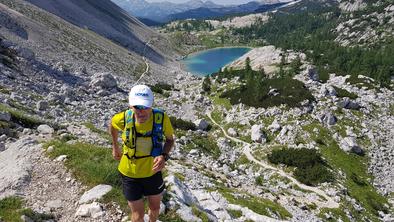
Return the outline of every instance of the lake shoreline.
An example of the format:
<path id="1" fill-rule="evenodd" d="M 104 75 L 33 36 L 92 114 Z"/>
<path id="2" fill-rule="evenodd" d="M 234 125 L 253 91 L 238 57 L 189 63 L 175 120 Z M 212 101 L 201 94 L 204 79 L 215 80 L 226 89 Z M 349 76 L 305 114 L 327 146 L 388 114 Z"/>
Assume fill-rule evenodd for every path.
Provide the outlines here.
<path id="1" fill-rule="evenodd" d="M 189 72 L 193 75 L 203 77 L 217 72 L 227 65 L 239 58 L 246 53 L 254 49 L 251 47 L 234 46 L 236 47 L 218 47 L 205 50 L 189 54 L 188 56 L 181 60 L 181 66 L 182 70 Z"/>
<path id="2" fill-rule="evenodd" d="M 184 61 L 186 59 L 191 56 L 195 56 L 201 53 L 206 52 L 212 50 L 226 48 L 248 48 L 252 50 L 255 47 L 241 46 L 221 46 L 223 47 L 219 47 L 211 48 L 200 51 L 193 52 L 184 56 L 184 58 L 179 61 Z"/>

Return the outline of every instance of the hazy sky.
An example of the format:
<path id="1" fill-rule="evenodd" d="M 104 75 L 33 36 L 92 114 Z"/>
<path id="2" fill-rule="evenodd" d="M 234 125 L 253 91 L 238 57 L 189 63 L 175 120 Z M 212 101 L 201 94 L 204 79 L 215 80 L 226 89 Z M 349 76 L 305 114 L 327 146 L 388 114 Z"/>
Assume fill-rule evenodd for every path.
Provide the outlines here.
<path id="1" fill-rule="evenodd" d="M 241 4 L 246 3 L 251 1 L 253 0 L 210 0 L 213 2 L 217 4 L 227 5 L 230 4 Z M 146 0 L 149 2 L 160 2 L 167 1 L 177 3 L 187 2 L 189 0 Z M 202 0 L 205 1 L 207 0 Z"/>

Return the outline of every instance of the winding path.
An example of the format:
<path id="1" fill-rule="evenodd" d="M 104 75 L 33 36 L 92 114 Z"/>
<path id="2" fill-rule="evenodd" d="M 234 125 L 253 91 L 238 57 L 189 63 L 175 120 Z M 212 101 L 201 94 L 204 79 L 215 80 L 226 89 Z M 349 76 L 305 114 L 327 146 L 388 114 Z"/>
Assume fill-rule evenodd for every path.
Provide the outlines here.
<path id="1" fill-rule="evenodd" d="M 314 201 L 319 205 L 317 206 L 323 206 L 326 208 L 339 208 L 339 204 L 330 197 L 322 190 L 316 187 L 306 186 L 308 185 L 303 184 L 298 181 L 293 177 L 282 170 L 272 166 L 268 164 L 258 160 L 251 154 L 251 150 L 250 146 L 251 144 L 239 139 L 229 136 L 222 126 L 217 123 L 211 116 L 211 113 L 208 113 L 208 116 L 212 122 L 220 128 L 223 132 L 225 136 L 226 137 L 236 142 L 240 143 L 244 145 L 243 150 L 243 152 L 246 156 L 248 160 L 253 162 L 265 168 L 275 171 L 280 175 L 287 178 L 293 182 L 295 184 L 301 188 L 315 193 L 325 198 L 327 200 L 324 202 L 318 201 Z"/>
<path id="2" fill-rule="evenodd" d="M 137 85 L 144 76 L 147 72 L 148 74 L 148 72 L 150 68 L 149 64 L 145 56 L 145 50 L 147 46 L 148 46 L 152 39 L 150 39 L 147 43 L 146 41 L 143 51 L 143 56 L 142 58 L 145 63 L 146 67 L 145 71 L 141 74 L 140 78 L 136 81 L 135 85 Z"/>

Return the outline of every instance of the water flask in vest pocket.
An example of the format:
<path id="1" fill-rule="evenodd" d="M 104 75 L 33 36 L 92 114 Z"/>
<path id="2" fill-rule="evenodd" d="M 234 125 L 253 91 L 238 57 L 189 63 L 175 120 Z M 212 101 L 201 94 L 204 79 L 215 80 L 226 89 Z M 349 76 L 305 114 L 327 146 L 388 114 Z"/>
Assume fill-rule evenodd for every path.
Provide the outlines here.
<path id="1" fill-rule="evenodd" d="M 161 155 L 162 151 L 162 148 L 160 147 L 156 147 L 155 149 L 154 147 L 151 153 L 152 156 L 155 157 Z"/>

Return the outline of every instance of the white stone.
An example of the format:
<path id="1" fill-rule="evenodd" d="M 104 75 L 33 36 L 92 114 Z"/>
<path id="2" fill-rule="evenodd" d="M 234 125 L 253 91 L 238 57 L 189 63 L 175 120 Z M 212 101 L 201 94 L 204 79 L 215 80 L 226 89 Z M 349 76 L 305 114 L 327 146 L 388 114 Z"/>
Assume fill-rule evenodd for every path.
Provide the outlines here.
<path id="1" fill-rule="evenodd" d="M 179 201 L 187 205 L 191 205 L 196 203 L 198 201 L 197 200 L 191 193 L 188 187 L 183 183 L 176 177 L 174 175 L 170 175 L 165 178 L 165 181 L 166 179 L 168 186 L 172 188 L 170 188 L 171 192 L 174 192 Z"/>
<path id="2" fill-rule="evenodd" d="M 268 129 L 272 132 L 276 132 L 280 130 L 281 128 L 281 126 L 277 120 L 276 119 L 271 123 L 272 124 L 268 126 Z"/>
<path id="3" fill-rule="evenodd" d="M 266 141 L 266 137 L 264 133 L 262 131 L 263 126 L 261 125 L 253 125 L 251 129 L 251 139 L 256 142 L 263 143 Z"/>
<path id="4" fill-rule="evenodd" d="M 86 192 L 82 195 L 79 201 L 80 204 L 87 203 L 97 199 L 99 199 L 110 191 L 111 191 L 112 187 L 113 186 L 101 184 L 99 185 L 98 185 Z"/>
<path id="5" fill-rule="evenodd" d="M 61 162 L 67 159 L 67 155 L 62 155 L 58 156 L 55 160 L 55 161 L 60 162 Z"/>
<path id="6" fill-rule="evenodd" d="M 38 127 L 37 129 L 40 134 L 52 134 L 54 133 L 54 129 L 48 125 L 44 124 L 39 126 Z"/>
<path id="7" fill-rule="evenodd" d="M 84 204 L 78 207 L 77 212 L 76 212 L 75 216 L 88 217 L 96 218 L 102 216 L 104 212 L 100 204 L 96 202 L 94 202 L 90 204 Z"/>
<path id="8" fill-rule="evenodd" d="M 227 133 L 231 136 L 237 136 L 238 134 L 234 128 L 229 128 L 227 131 Z"/>

